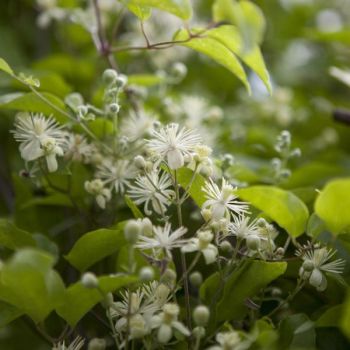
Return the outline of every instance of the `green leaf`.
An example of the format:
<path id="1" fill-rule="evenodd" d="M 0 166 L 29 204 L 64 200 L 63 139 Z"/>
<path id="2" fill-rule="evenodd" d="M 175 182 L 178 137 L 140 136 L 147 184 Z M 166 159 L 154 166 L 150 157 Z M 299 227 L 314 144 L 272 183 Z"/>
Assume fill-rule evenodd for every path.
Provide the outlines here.
<path id="1" fill-rule="evenodd" d="M 296 314 L 287 317 L 281 322 L 279 330 L 280 337 L 279 341 L 279 345 L 278 349 L 316 349 L 316 333 L 314 327 L 314 323 L 309 319 L 307 315 L 303 314 Z"/>
<path id="2" fill-rule="evenodd" d="M 216 307 L 216 318 L 218 322 L 230 320 L 234 319 L 239 320 L 245 316 L 248 310 L 245 304 L 245 300 L 257 294 L 261 289 L 280 276 L 286 271 L 287 266 L 287 262 L 269 262 L 253 260 L 254 261 L 247 261 L 238 269 L 231 274 L 225 283 L 222 297 Z"/>
<path id="3" fill-rule="evenodd" d="M 129 0 L 129 5 L 137 5 L 149 7 L 154 7 L 159 9 L 173 14 L 176 16 L 186 20 L 190 19 L 192 15 L 192 8 L 189 0 Z"/>
<path id="4" fill-rule="evenodd" d="M 12 305 L 9 304 L 4 302 L 0 302 L 0 328 L 1 328 L 12 322 L 14 320 L 21 316 L 24 313 Z"/>
<path id="5" fill-rule="evenodd" d="M 14 73 L 12 69 L 8 64 L 3 58 L 0 58 L 0 70 L 10 75 L 14 75 Z"/>
<path id="6" fill-rule="evenodd" d="M 239 1 L 231 0 L 215 0 L 213 7 L 213 17 L 215 22 L 227 21 L 232 24 L 237 26 L 243 39 L 245 50 L 250 51 L 255 44 L 260 44 L 264 34 L 266 25 L 264 15 L 258 6 L 251 2 L 243 0 Z"/>
<path id="7" fill-rule="evenodd" d="M 272 88 L 270 79 L 269 74 L 266 68 L 265 63 L 260 50 L 259 46 L 257 44 L 253 44 L 251 48 L 247 51 L 244 46 L 241 36 L 238 30 L 235 26 L 229 25 L 224 25 L 210 30 L 207 34 L 211 37 L 220 42 L 235 54 L 249 67 L 259 76 L 271 94 Z"/>
<path id="8" fill-rule="evenodd" d="M 316 238 L 326 229 L 325 224 L 315 213 L 312 213 L 308 220 L 306 232 L 308 236 L 313 237 L 314 239 Z"/>
<path id="9" fill-rule="evenodd" d="M 122 225 L 119 225 L 118 229 L 100 229 L 86 233 L 76 242 L 69 253 L 65 258 L 75 267 L 79 270 L 83 271 L 104 258 L 116 252 L 126 243 L 123 232 Z"/>
<path id="10" fill-rule="evenodd" d="M 25 209 L 34 206 L 38 205 L 45 206 L 57 206 L 72 207 L 73 205 L 71 201 L 67 195 L 62 193 L 54 193 L 44 197 L 35 197 L 24 203 L 22 205 L 19 209 Z"/>
<path id="11" fill-rule="evenodd" d="M 340 324 L 340 319 L 339 315 L 341 315 L 343 310 L 344 310 L 344 305 L 340 304 L 342 305 L 338 305 L 331 307 L 324 312 L 317 320 L 315 324 L 316 327 L 338 327 Z"/>
<path id="12" fill-rule="evenodd" d="M 140 210 L 138 208 L 135 203 L 131 200 L 129 196 L 125 195 L 124 198 L 127 205 L 132 212 L 135 218 L 137 218 L 142 219 L 144 216 Z"/>
<path id="13" fill-rule="evenodd" d="M 350 178 L 345 178 L 341 179 L 338 179 L 328 182 L 325 187 L 317 198 L 315 204 L 315 212 L 326 224 L 330 231 L 334 234 L 338 234 L 342 232 L 349 232 L 350 228 L 350 217 L 349 213 L 350 203 Z"/>
<path id="14" fill-rule="evenodd" d="M 245 86 L 248 92 L 250 93 L 250 86 L 248 82 L 246 74 L 240 62 L 236 56 L 224 45 L 216 39 L 211 37 L 206 33 L 201 36 L 192 38 L 189 40 L 189 35 L 186 29 L 182 29 L 177 32 L 174 37 L 174 41 L 185 41 L 178 44 L 184 46 L 185 46 L 204 54 L 225 67 L 241 80 Z M 198 33 L 202 30 L 194 29 L 191 31 L 194 33 Z"/>
<path id="15" fill-rule="evenodd" d="M 348 289 L 347 297 L 343 306 L 344 306 L 342 311 L 343 311 L 340 318 L 340 322 L 341 328 L 344 334 L 350 339 L 350 289 Z"/>
<path id="16" fill-rule="evenodd" d="M 205 184 L 205 180 L 203 176 L 199 174 L 196 174 L 189 191 L 189 193 L 191 197 L 200 208 L 203 205 L 206 200 L 206 198 L 202 190 L 202 188 Z M 187 168 L 182 168 L 178 170 L 177 171 L 177 179 L 182 188 L 187 188 L 187 187 L 190 183 L 193 177 L 193 171 Z"/>
<path id="17" fill-rule="evenodd" d="M 0 99 L 0 109 L 16 110 L 21 111 L 42 113 L 48 116 L 52 115 L 56 117 L 58 121 L 63 122 L 67 120 L 67 117 L 62 113 L 58 111 L 40 98 L 32 92 L 28 93 L 13 93 L 1 96 Z M 50 103 L 62 110 L 65 110 L 65 106 L 62 100 L 55 96 L 49 93 L 41 93 Z"/>
<path id="18" fill-rule="evenodd" d="M 127 8 L 135 15 L 143 21 L 147 20 L 151 16 L 152 12 L 151 8 L 146 6 L 142 6 L 133 4 L 126 4 Z M 124 0 L 125 3 L 128 0 Z"/>
<path id="19" fill-rule="evenodd" d="M 35 240 L 30 233 L 27 232 L 18 228 L 11 222 L 5 219 L 0 219 L 0 245 L 10 249 L 16 249 L 21 248 L 27 246 L 35 246 L 36 244 Z"/>
<path id="20" fill-rule="evenodd" d="M 0 294 L 0 299 L 14 306 L 28 315 L 36 322 L 42 322 L 48 315 L 59 303 L 62 297 L 64 290 L 64 285 L 57 272 L 52 269 L 54 262 L 54 258 L 50 255 L 41 251 L 27 248 L 16 252 L 12 258 L 4 264 L 1 271 Z"/>
<path id="21" fill-rule="evenodd" d="M 238 196 L 266 214 L 280 226 L 286 230 L 292 237 L 297 237 L 304 233 L 309 215 L 306 205 L 296 196 L 292 193 L 273 186 L 253 186 L 246 188 L 237 190 L 236 192 Z"/>
<path id="22" fill-rule="evenodd" d="M 81 282 L 77 282 L 67 288 L 61 304 L 57 307 L 56 311 L 62 318 L 68 322 L 70 326 L 74 327 L 81 318 L 99 302 L 103 300 L 104 296 L 96 289 L 88 289 L 83 286 Z M 113 276 L 103 276 L 98 278 L 100 290 L 106 294 L 117 290 L 132 283 L 138 282 L 138 278 L 133 276 L 119 275 Z"/>

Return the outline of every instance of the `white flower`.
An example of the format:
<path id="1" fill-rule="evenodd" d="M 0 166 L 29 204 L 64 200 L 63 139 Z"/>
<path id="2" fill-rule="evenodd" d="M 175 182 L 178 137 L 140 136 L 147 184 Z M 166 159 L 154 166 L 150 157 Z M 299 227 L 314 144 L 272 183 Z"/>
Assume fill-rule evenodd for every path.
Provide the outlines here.
<path id="1" fill-rule="evenodd" d="M 88 143 L 87 139 L 83 136 L 79 134 L 69 133 L 68 137 L 67 146 L 67 150 L 65 154 L 65 158 L 70 159 L 74 161 L 86 163 L 90 163 L 92 156 L 95 151 L 95 147 L 92 145 Z"/>
<path id="2" fill-rule="evenodd" d="M 170 290 L 166 285 L 153 281 L 152 283 L 144 285 L 131 294 L 131 298 L 129 300 L 129 293 L 126 291 L 121 293 L 123 301 L 113 303 L 111 307 L 111 316 L 118 319 L 115 325 L 117 331 L 121 332 L 126 330 L 127 320 L 127 316 L 129 308 L 129 302 L 131 303 L 130 308 L 130 334 L 131 338 L 138 338 L 147 334 L 151 331 L 149 319 L 155 313 L 160 311 L 169 298 Z"/>
<path id="3" fill-rule="evenodd" d="M 170 204 L 171 200 L 174 196 L 174 191 L 168 188 L 172 185 L 171 179 L 168 173 L 164 172 L 160 175 L 160 172 L 152 171 L 151 173 L 144 175 L 140 175 L 135 179 L 135 184 L 129 186 L 128 195 L 134 200 L 136 205 L 144 203 L 144 210 L 147 215 L 151 215 L 153 211 L 149 209 L 149 205 L 151 204 L 154 211 L 162 216 L 166 212 L 167 208 Z"/>
<path id="4" fill-rule="evenodd" d="M 241 343 L 241 339 L 238 332 L 234 331 L 229 331 L 231 332 L 221 332 L 216 335 L 216 341 L 220 344 L 211 347 L 206 350 L 238 350 L 243 348 L 239 347 L 240 343 Z"/>
<path id="5" fill-rule="evenodd" d="M 319 291 L 324 291 L 327 287 L 327 281 L 325 273 L 333 274 L 334 275 L 341 274 L 343 270 L 345 265 L 345 261 L 341 259 L 330 261 L 337 251 L 329 250 L 325 247 L 321 248 L 315 248 L 310 246 L 304 246 L 304 249 L 298 250 L 297 254 L 305 261 L 299 271 L 300 276 L 305 279 L 308 279 L 310 284 L 315 287 Z"/>
<path id="6" fill-rule="evenodd" d="M 111 159 L 107 159 L 102 162 L 102 164 L 98 166 L 98 170 L 95 177 L 101 178 L 107 184 L 111 184 L 114 188 L 117 193 L 123 194 L 125 191 L 125 187 L 129 185 L 129 181 L 135 177 L 137 173 L 136 167 L 127 160 L 120 160 L 112 161 Z"/>
<path id="7" fill-rule="evenodd" d="M 121 126 L 121 134 L 127 137 L 131 141 L 129 142 L 134 142 L 140 139 L 145 136 L 150 134 L 153 129 L 155 119 L 149 116 L 146 112 L 141 112 L 137 115 L 133 114 L 124 119 Z"/>
<path id="8" fill-rule="evenodd" d="M 178 321 L 178 317 L 180 309 L 178 305 L 172 303 L 164 304 L 163 312 L 158 315 L 153 316 L 151 320 L 151 328 L 153 329 L 158 328 L 157 336 L 159 343 L 168 343 L 172 337 L 175 330 L 181 333 L 186 336 L 190 336 L 190 331 L 180 322 Z"/>
<path id="9" fill-rule="evenodd" d="M 238 214 L 246 213 L 248 209 L 247 203 L 237 201 L 236 199 L 239 198 L 233 193 L 234 189 L 232 185 L 228 184 L 224 178 L 222 178 L 221 190 L 218 185 L 210 178 L 209 181 L 206 181 L 205 186 L 201 188 L 206 194 L 207 201 L 203 204 L 202 209 L 209 207 L 212 212 L 212 217 L 214 220 L 218 220 L 224 217 L 228 217 L 230 212 L 240 215 Z"/>
<path id="10" fill-rule="evenodd" d="M 153 139 L 148 140 L 148 146 L 151 152 L 153 152 L 156 158 L 166 160 L 168 165 L 172 169 L 178 169 L 184 165 L 184 156 L 190 156 L 196 145 L 200 143 L 200 137 L 192 131 L 185 128 L 179 129 L 179 124 L 172 123 L 163 128 L 160 129 L 159 132 L 154 130 L 152 133 Z"/>
<path id="11" fill-rule="evenodd" d="M 51 116 L 47 118 L 40 114 L 30 114 L 22 113 L 16 118 L 15 125 L 16 129 L 13 132 L 15 140 L 21 143 L 19 148 L 22 158 L 27 161 L 33 161 L 41 157 L 45 157 L 48 169 L 51 172 L 56 171 L 58 166 L 57 163 L 56 156 L 62 156 L 64 152 L 63 150 L 66 145 L 66 134 Z"/>
<path id="12" fill-rule="evenodd" d="M 95 196 L 96 201 L 99 206 L 103 209 L 105 209 L 106 203 L 107 200 L 108 202 L 111 198 L 111 191 L 104 187 L 104 184 L 102 180 L 98 179 L 95 179 L 91 181 L 86 181 L 84 185 L 87 192 Z"/>
<path id="13" fill-rule="evenodd" d="M 51 349 L 53 350 L 78 350 L 82 349 L 83 346 L 85 341 L 79 335 L 71 344 L 67 346 L 64 341 L 57 344 Z"/>
<path id="14" fill-rule="evenodd" d="M 250 222 L 250 217 L 246 216 L 242 213 L 236 216 L 233 216 L 233 220 L 234 221 L 229 224 L 229 234 L 235 236 L 240 240 L 245 239 L 249 236 L 259 236 L 259 228 L 257 224 L 257 220 L 256 219 Z"/>
<path id="15" fill-rule="evenodd" d="M 153 227 L 154 234 L 152 237 L 141 235 L 138 242 L 136 243 L 135 247 L 142 250 L 146 250 L 150 249 L 154 250 L 157 255 L 163 251 L 170 259 L 171 257 L 171 249 L 182 247 L 187 241 L 186 239 L 182 239 L 182 236 L 187 232 L 187 228 L 181 227 L 171 233 L 171 225 L 168 221 L 164 227 Z"/>
<path id="16" fill-rule="evenodd" d="M 197 231 L 197 238 L 190 239 L 188 243 L 181 248 L 182 251 L 186 253 L 189 252 L 193 252 L 197 251 L 202 252 L 206 262 L 208 264 L 215 262 L 216 257 L 218 253 L 218 250 L 216 246 L 210 243 L 213 240 L 214 236 L 210 231 Z"/>

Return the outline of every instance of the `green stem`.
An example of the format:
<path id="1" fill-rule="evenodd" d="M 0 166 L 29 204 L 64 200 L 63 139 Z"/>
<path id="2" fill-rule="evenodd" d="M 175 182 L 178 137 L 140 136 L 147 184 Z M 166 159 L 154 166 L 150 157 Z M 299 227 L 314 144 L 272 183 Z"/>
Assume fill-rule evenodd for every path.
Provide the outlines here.
<path id="1" fill-rule="evenodd" d="M 182 251 L 181 254 L 181 260 L 182 270 L 184 278 L 183 277 L 184 287 L 185 296 L 186 314 L 187 325 L 191 331 L 192 328 L 191 321 L 191 312 L 190 301 L 189 286 L 188 279 L 187 275 L 188 275 L 185 255 Z M 176 199 L 176 203 L 178 220 L 179 227 L 183 227 L 182 213 L 180 197 L 179 190 L 179 185 L 177 179 L 177 172 L 178 171 L 174 170 L 174 183 Z"/>

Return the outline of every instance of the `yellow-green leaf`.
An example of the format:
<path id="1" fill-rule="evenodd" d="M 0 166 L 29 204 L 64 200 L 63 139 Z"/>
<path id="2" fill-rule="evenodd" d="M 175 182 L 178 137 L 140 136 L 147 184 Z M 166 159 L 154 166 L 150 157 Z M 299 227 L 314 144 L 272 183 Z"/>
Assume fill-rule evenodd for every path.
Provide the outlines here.
<path id="1" fill-rule="evenodd" d="M 185 46 L 204 54 L 211 58 L 218 63 L 222 65 L 230 71 L 242 81 L 246 88 L 249 94 L 250 92 L 250 86 L 248 82 L 246 74 L 240 62 L 233 52 L 224 45 L 219 41 L 209 36 L 205 33 L 201 36 L 192 38 L 190 41 L 188 32 L 184 28 L 175 34 L 174 41 L 185 41 L 178 44 L 184 46 Z M 199 33 L 201 30 L 195 30 L 193 31 Z"/>
<path id="2" fill-rule="evenodd" d="M 329 181 L 316 200 L 315 205 L 315 212 L 325 223 L 328 229 L 334 234 L 338 234 L 344 232 L 349 232 L 350 228 L 350 217 L 349 213 L 350 203 L 350 178 L 343 178 Z"/>
<path id="3" fill-rule="evenodd" d="M 309 213 L 306 205 L 297 196 L 292 193 L 273 186 L 254 186 L 237 190 L 238 196 L 266 214 L 280 226 L 286 230 L 292 237 L 297 237 L 305 232 Z"/>
<path id="4" fill-rule="evenodd" d="M 3 58 L 0 58 L 0 70 L 8 74 L 13 75 L 14 75 L 14 73 L 12 69 L 8 64 Z"/>
<path id="5" fill-rule="evenodd" d="M 185 20 L 191 19 L 192 14 L 192 8 L 189 0 L 129 0 L 128 4 L 144 6 L 149 7 L 154 7 L 159 9 L 173 14 Z"/>

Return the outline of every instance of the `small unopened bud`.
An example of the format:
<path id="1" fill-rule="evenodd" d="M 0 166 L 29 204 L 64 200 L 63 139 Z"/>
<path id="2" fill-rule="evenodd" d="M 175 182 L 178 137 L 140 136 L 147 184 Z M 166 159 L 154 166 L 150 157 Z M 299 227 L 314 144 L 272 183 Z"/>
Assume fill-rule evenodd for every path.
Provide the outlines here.
<path id="1" fill-rule="evenodd" d="M 146 166 L 146 162 L 143 156 L 139 155 L 134 158 L 134 162 L 135 166 L 139 169 L 144 169 Z"/>
<path id="2" fill-rule="evenodd" d="M 180 79 L 181 79 L 186 76 L 187 72 L 187 68 L 184 64 L 180 62 L 176 62 L 172 67 L 171 72 L 172 76 L 173 74 L 175 78 Z"/>
<path id="3" fill-rule="evenodd" d="M 282 295 L 282 290 L 279 288 L 275 287 L 271 290 L 271 294 L 273 297 L 277 297 Z"/>
<path id="4" fill-rule="evenodd" d="M 246 240 L 247 245 L 249 249 L 255 251 L 259 249 L 260 243 L 260 238 L 258 236 L 254 235 L 249 235 Z"/>
<path id="5" fill-rule="evenodd" d="M 230 242 L 226 240 L 224 240 L 220 245 L 220 249 L 224 252 L 228 253 L 232 251 L 232 246 Z"/>
<path id="6" fill-rule="evenodd" d="M 132 244 L 136 243 L 140 234 L 142 229 L 141 225 L 138 221 L 134 220 L 129 220 L 124 229 L 124 233 L 126 241 L 131 244 Z"/>
<path id="7" fill-rule="evenodd" d="M 294 157 L 296 158 L 301 156 L 301 152 L 300 148 L 296 148 L 292 150 L 290 154 L 290 157 Z"/>
<path id="8" fill-rule="evenodd" d="M 154 279 L 154 272 L 153 268 L 147 266 L 142 268 L 141 269 L 139 273 L 139 277 L 142 282 L 146 282 L 150 281 Z"/>
<path id="9" fill-rule="evenodd" d="M 174 270 L 167 268 L 169 269 L 166 269 L 161 277 L 161 280 L 163 283 L 173 285 L 175 283 L 176 279 L 176 272 Z"/>
<path id="10" fill-rule="evenodd" d="M 200 170 L 200 174 L 205 177 L 209 177 L 211 176 L 213 172 L 213 168 L 209 166 L 203 166 Z"/>
<path id="11" fill-rule="evenodd" d="M 90 340 L 88 347 L 88 350 L 105 350 L 106 348 L 106 343 L 105 339 L 99 338 L 92 338 L 94 339 Z"/>
<path id="12" fill-rule="evenodd" d="M 116 83 L 117 87 L 122 88 L 127 84 L 127 81 L 128 79 L 126 75 L 121 74 L 117 76 Z"/>
<path id="13" fill-rule="evenodd" d="M 207 222 L 211 220 L 212 216 L 212 211 L 210 209 L 206 208 L 201 210 L 201 214 L 205 221 Z"/>
<path id="14" fill-rule="evenodd" d="M 198 287 L 202 284 L 203 280 L 202 274 L 198 271 L 197 271 L 190 273 L 189 280 L 190 282 L 193 286 Z"/>
<path id="15" fill-rule="evenodd" d="M 94 274 L 90 272 L 85 272 L 81 278 L 81 282 L 85 288 L 92 289 L 97 288 L 99 284 L 99 282 L 95 274 Z"/>
<path id="16" fill-rule="evenodd" d="M 105 297 L 104 300 L 101 301 L 101 305 L 105 308 L 106 308 L 106 309 L 110 307 L 114 300 L 113 298 L 113 294 L 112 293 L 108 293 Z"/>
<path id="17" fill-rule="evenodd" d="M 153 225 L 150 219 L 146 217 L 147 218 L 142 219 L 142 231 L 143 235 L 147 236 L 151 236 L 153 232 Z"/>
<path id="18" fill-rule="evenodd" d="M 106 69 L 103 74 L 102 77 L 104 83 L 108 85 L 109 85 L 115 82 L 118 76 L 118 73 L 113 69 Z"/>
<path id="19" fill-rule="evenodd" d="M 315 268 L 313 267 L 315 267 L 313 262 L 311 260 L 308 260 L 304 261 L 304 262 L 302 266 L 305 271 L 310 272 Z"/>
<path id="20" fill-rule="evenodd" d="M 193 329 L 193 333 L 194 337 L 199 338 L 204 338 L 206 331 L 205 333 L 205 328 L 203 327 L 196 327 Z"/>
<path id="21" fill-rule="evenodd" d="M 284 248 L 283 247 L 279 247 L 278 249 L 277 247 L 276 254 L 277 256 L 282 257 L 284 256 L 285 252 Z"/>
<path id="22" fill-rule="evenodd" d="M 116 103 L 112 103 L 108 106 L 108 110 L 112 113 L 116 114 L 118 113 L 120 109 L 120 105 Z"/>
<path id="23" fill-rule="evenodd" d="M 200 305 L 196 307 L 193 312 L 193 318 L 197 326 L 206 326 L 207 323 L 209 319 L 210 313 L 210 312 L 207 306 L 203 305 Z"/>

